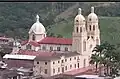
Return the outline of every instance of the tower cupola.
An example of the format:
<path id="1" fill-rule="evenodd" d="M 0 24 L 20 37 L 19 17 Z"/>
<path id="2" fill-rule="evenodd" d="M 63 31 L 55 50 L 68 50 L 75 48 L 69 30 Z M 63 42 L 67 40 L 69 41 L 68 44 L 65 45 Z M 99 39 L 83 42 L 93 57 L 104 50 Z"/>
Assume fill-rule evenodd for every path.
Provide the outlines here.
<path id="1" fill-rule="evenodd" d="M 29 31 L 29 35 L 32 31 L 33 32 L 36 34 L 41 34 L 45 33 L 45 28 L 42 23 L 39 22 L 39 16 L 37 14 L 36 19 L 36 21 L 32 26 Z"/>
<path id="2" fill-rule="evenodd" d="M 85 24 L 85 19 L 83 15 L 81 13 L 81 8 L 79 8 L 78 11 L 78 15 L 75 17 L 74 22 L 76 24 Z"/>
<path id="3" fill-rule="evenodd" d="M 94 7 L 91 7 L 91 12 L 88 16 L 87 18 L 87 22 L 93 22 L 91 23 L 98 22 L 98 17 L 94 12 Z"/>

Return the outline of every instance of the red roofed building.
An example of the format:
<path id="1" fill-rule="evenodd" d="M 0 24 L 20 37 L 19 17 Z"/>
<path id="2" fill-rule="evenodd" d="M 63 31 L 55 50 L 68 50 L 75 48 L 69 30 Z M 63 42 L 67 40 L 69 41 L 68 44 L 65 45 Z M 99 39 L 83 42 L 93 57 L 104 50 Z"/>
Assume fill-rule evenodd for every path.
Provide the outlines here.
<path id="1" fill-rule="evenodd" d="M 65 38 L 61 38 L 51 37 L 46 37 L 37 43 L 42 44 L 49 44 L 62 45 L 72 45 L 72 39 Z"/>
<path id="2" fill-rule="evenodd" d="M 54 51 L 52 50 L 65 51 L 71 51 L 72 41 L 72 39 L 68 38 L 64 38 L 50 37 L 46 37 L 41 40 L 37 42 L 35 41 L 31 41 L 27 40 L 29 41 L 24 41 L 21 43 L 22 47 L 22 49 L 27 49 L 31 48 L 32 50 L 36 50 L 36 51 L 41 50 L 45 50 L 49 51 L 47 50 Z"/>
<path id="3" fill-rule="evenodd" d="M 0 38 L 0 44 L 8 44 L 9 42 L 13 42 L 15 40 L 13 38 L 1 37 Z"/>

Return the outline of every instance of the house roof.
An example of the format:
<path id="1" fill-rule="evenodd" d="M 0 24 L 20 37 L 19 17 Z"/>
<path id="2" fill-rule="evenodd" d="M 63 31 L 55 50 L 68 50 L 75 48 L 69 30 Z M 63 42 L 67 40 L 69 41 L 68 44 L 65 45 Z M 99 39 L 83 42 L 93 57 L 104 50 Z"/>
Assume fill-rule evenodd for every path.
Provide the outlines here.
<path id="1" fill-rule="evenodd" d="M 65 57 L 69 57 L 79 55 L 77 52 L 66 52 L 58 51 L 60 52 L 56 51 L 50 51 L 52 52 L 48 51 L 40 51 L 26 50 L 20 50 L 18 54 L 27 55 L 37 56 L 36 57 L 35 59 L 38 60 L 49 60 L 56 59 L 60 59 L 60 57 L 64 56 Z"/>
<path id="2" fill-rule="evenodd" d="M 34 60 L 36 56 L 27 55 L 23 55 L 13 54 L 5 54 L 7 55 L 3 56 L 3 58 L 16 59 L 21 59 L 30 60 Z"/>
<path id="3" fill-rule="evenodd" d="M 68 38 L 64 38 L 50 37 L 45 37 L 45 38 L 38 42 L 32 41 L 28 42 L 28 40 L 24 41 L 22 41 L 21 45 L 24 45 L 28 43 L 29 44 L 30 44 L 34 46 L 39 46 L 41 44 L 52 44 L 65 45 L 72 45 L 72 39 Z"/>
<path id="4" fill-rule="evenodd" d="M 21 67 L 17 69 L 17 71 L 24 72 L 32 72 L 31 68 L 25 68 Z"/>
<path id="5" fill-rule="evenodd" d="M 68 38 L 62 38 L 50 37 L 45 37 L 44 39 L 37 43 L 42 44 L 54 44 L 67 45 L 72 45 L 72 39 Z"/>
<path id="6" fill-rule="evenodd" d="M 40 45 L 38 43 L 34 41 L 30 41 L 29 44 L 37 47 L 38 46 Z"/>
<path id="7" fill-rule="evenodd" d="M 0 36 L 0 40 L 9 40 L 11 38 L 1 37 Z"/>
<path id="8" fill-rule="evenodd" d="M 21 45 L 29 44 L 35 46 L 35 47 L 39 46 L 39 43 L 38 43 L 34 41 L 30 41 L 26 40 L 27 41 L 22 41 Z"/>

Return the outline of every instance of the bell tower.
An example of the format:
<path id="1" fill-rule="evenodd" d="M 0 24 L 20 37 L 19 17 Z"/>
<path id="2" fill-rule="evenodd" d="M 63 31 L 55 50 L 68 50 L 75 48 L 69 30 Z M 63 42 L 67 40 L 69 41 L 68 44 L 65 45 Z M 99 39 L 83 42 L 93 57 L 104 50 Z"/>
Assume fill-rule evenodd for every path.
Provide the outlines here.
<path id="1" fill-rule="evenodd" d="M 87 39 L 91 38 L 95 41 L 96 45 L 99 45 L 100 43 L 100 34 L 98 22 L 98 17 L 94 12 L 94 7 L 91 7 L 91 13 L 88 15 L 87 20 L 87 36 L 88 34 Z"/>
<path id="2" fill-rule="evenodd" d="M 85 19 L 83 15 L 81 13 L 81 8 L 79 8 L 78 11 L 78 15 L 75 17 L 74 22 L 74 26 L 73 35 L 72 40 L 73 38 L 72 45 L 72 51 L 74 52 L 75 51 L 81 54 L 82 54 L 87 50 L 86 46 L 87 42 L 87 33 L 85 23 Z"/>

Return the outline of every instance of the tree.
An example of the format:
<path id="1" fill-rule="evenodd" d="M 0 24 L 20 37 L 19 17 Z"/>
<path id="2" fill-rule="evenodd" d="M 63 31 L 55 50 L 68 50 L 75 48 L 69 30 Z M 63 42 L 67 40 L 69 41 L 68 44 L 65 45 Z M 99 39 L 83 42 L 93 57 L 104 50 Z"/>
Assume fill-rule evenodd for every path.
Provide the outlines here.
<path id="1" fill-rule="evenodd" d="M 99 60 L 100 61 L 96 60 L 97 64 L 99 63 L 100 75 L 101 77 L 101 64 L 103 63 L 102 58 L 102 54 L 103 54 L 105 50 L 104 51 L 106 44 L 106 42 L 100 45 L 96 45 L 96 46 L 93 50 L 92 52 L 95 52 L 95 57 L 97 54 L 97 57 Z"/>
<path id="2" fill-rule="evenodd" d="M 12 47 L 10 43 L 10 45 L 6 44 L 2 44 L 0 48 L 0 56 L 2 57 L 6 54 L 8 54 L 12 52 Z"/>
<path id="3" fill-rule="evenodd" d="M 89 63 L 91 64 L 95 64 L 96 68 L 96 72 L 97 74 L 98 65 L 100 60 L 99 55 L 98 56 L 95 52 L 95 54 L 92 54 L 91 59 Z"/>
<path id="4" fill-rule="evenodd" d="M 105 54 L 104 52 L 104 57 L 106 61 L 107 71 L 107 75 L 110 75 L 110 72 L 107 70 L 110 70 L 112 66 L 113 63 L 115 63 L 114 60 L 115 54 L 115 50 L 116 50 L 114 45 L 109 44 L 107 43 L 105 48 L 106 50 Z"/>
<path id="5" fill-rule="evenodd" d="M 117 46 L 107 43 L 109 42 L 105 42 L 100 45 L 96 45 L 96 46 L 93 51 L 94 52 L 95 52 L 91 57 L 91 61 L 90 62 L 91 64 L 95 64 L 96 61 L 98 65 L 99 63 L 100 67 L 100 77 L 101 75 L 101 68 L 102 64 L 104 67 L 104 71 L 106 71 L 106 75 L 112 76 L 117 75 L 118 75 L 118 71 L 120 68 L 120 55 L 119 51 L 116 50 L 120 47 L 118 46 Z"/>
<path id="6" fill-rule="evenodd" d="M 100 73 L 100 77 L 103 74 L 101 73 L 101 67 L 102 67 L 102 65 L 106 66 L 106 57 L 105 57 L 108 54 L 108 49 L 110 49 L 110 44 L 106 42 L 103 42 L 101 45 L 96 45 L 96 47 L 95 46 L 92 52 L 95 52 L 94 55 L 91 56 L 91 60 L 94 60 L 94 62 L 97 62 L 97 64 L 99 64 L 99 69 L 100 69 L 100 72 L 99 72 Z M 95 59 L 96 56 L 97 58 Z M 111 49 L 112 50 L 112 48 Z M 95 56 L 93 57 L 93 56 Z M 112 47 L 112 46 L 111 46 Z M 110 51 L 110 50 L 109 50 Z M 106 52 L 107 51 L 107 52 Z"/>

